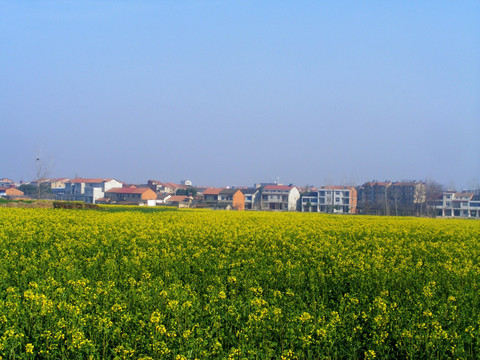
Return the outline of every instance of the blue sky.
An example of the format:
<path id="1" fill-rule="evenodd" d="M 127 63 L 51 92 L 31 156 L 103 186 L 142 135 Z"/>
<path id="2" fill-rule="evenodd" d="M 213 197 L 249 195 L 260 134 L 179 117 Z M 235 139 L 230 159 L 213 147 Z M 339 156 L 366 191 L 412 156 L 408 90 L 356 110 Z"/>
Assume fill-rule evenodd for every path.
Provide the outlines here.
<path id="1" fill-rule="evenodd" d="M 480 1 L 437 1 L 407 2 L 366 1 L 53 1 L 0 1 L 0 154 L 0 176 L 26 181 L 33 178 L 35 153 L 40 148 L 52 162 L 50 176 L 114 177 L 124 181 L 141 183 L 153 179 L 175 182 L 188 177 L 197 185 L 249 185 L 279 178 L 281 182 L 300 185 L 351 184 L 373 180 L 432 179 L 461 188 L 480 181 Z"/>

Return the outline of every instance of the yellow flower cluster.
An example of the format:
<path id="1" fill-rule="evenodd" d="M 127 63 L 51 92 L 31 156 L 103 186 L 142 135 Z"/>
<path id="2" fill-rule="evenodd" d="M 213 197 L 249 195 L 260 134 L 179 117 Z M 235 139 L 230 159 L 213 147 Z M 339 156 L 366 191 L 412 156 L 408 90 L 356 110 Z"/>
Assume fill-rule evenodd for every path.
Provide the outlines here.
<path id="1" fill-rule="evenodd" d="M 359 216 L 337 216 L 308 213 L 281 213 L 202 211 L 172 211 L 135 208 L 106 207 L 98 210 L 22 209 L 0 209 L 0 358 L 32 359 L 79 358 L 105 359 L 204 359 L 421 358 L 476 358 L 480 352 L 479 286 L 480 282 L 480 225 L 479 221 Z"/>

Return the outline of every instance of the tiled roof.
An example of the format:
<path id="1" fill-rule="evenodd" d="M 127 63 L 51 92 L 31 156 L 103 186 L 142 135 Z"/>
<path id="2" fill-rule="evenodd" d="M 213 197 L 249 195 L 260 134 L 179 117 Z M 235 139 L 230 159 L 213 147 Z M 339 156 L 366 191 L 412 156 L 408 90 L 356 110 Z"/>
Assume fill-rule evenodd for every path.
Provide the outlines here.
<path id="1" fill-rule="evenodd" d="M 391 185 L 396 186 L 415 186 L 419 184 L 420 184 L 420 182 L 408 181 L 407 182 L 403 181 L 404 182 L 395 182 Z"/>
<path id="2" fill-rule="evenodd" d="M 236 189 L 222 189 L 220 192 L 220 194 L 225 195 L 232 195 L 242 190 Z"/>
<path id="3" fill-rule="evenodd" d="M 320 190 L 324 189 L 335 190 L 348 190 L 352 188 L 353 187 L 345 186 L 332 186 L 328 185 L 326 186 L 322 186 L 321 185 Z"/>
<path id="4" fill-rule="evenodd" d="M 47 182 L 54 182 L 67 181 L 71 179 L 67 178 L 55 178 L 53 179 L 48 179 Z"/>
<path id="5" fill-rule="evenodd" d="M 86 178 L 76 178 L 71 180 L 70 179 L 70 183 L 100 183 L 107 182 L 112 180 L 114 179 L 106 179 L 98 178 L 100 179 Z"/>
<path id="6" fill-rule="evenodd" d="M 247 188 L 245 189 L 241 189 L 242 193 L 245 194 L 254 194 L 260 190 L 257 188 Z"/>
<path id="7" fill-rule="evenodd" d="M 470 199 L 472 198 L 474 194 L 472 193 L 456 193 L 454 194 L 454 198 L 453 200 L 461 201 L 461 199 L 465 198 Z M 467 200 L 462 200 L 465 201 Z"/>
<path id="8" fill-rule="evenodd" d="M 151 189 L 147 188 L 113 188 L 105 192 L 109 193 L 128 194 L 142 194 L 148 191 L 152 191 Z"/>
<path id="9" fill-rule="evenodd" d="M 366 185 L 373 186 L 387 186 L 393 184 L 390 182 L 381 182 L 373 181 L 375 182 L 370 182 L 366 183 Z"/>
<path id="10" fill-rule="evenodd" d="M 217 195 L 224 189 L 218 188 L 210 188 L 206 189 L 203 193 L 205 195 Z"/>
<path id="11" fill-rule="evenodd" d="M 164 201 L 168 202 L 179 202 L 191 200 L 191 197 L 180 195 L 175 195 L 171 196 Z"/>
<path id="12" fill-rule="evenodd" d="M 264 187 L 264 190 L 291 190 L 294 186 L 276 185 L 268 185 Z"/>

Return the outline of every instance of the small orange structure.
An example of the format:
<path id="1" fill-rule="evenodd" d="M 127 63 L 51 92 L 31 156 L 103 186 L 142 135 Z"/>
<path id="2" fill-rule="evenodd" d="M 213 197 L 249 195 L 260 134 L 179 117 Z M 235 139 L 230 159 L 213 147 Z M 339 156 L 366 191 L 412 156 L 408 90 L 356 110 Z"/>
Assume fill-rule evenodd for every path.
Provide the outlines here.
<path id="1" fill-rule="evenodd" d="M 11 187 L 0 187 L 0 197 L 13 198 L 19 197 L 23 197 L 24 195 L 25 194 L 21 191 L 15 188 Z"/>

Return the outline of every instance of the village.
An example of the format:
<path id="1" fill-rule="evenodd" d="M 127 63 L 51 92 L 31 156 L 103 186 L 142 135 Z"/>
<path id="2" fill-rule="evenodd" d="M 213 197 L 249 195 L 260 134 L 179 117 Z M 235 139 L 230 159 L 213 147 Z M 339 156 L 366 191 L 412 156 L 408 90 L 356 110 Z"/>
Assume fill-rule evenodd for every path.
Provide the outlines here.
<path id="1" fill-rule="evenodd" d="M 84 202 L 90 204 L 107 204 L 157 206 L 171 206 L 181 208 L 201 208 L 205 209 L 247 211 L 290 211 L 344 214 L 388 215 L 397 216 L 420 216 L 454 218 L 467 218 L 480 219 L 480 190 L 444 191 L 439 183 L 416 181 L 371 181 L 358 186 L 326 185 L 317 187 L 288 185 L 277 183 L 258 183 L 251 187 L 229 186 L 220 188 L 207 186 L 194 186 L 190 180 L 183 180 L 178 183 L 149 180 L 144 184 L 129 184 L 110 178 L 61 178 L 36 180 L 26 183 L 18 183 L 4 177 L 0 182 L 0 199 L 46 199 Z"/>

